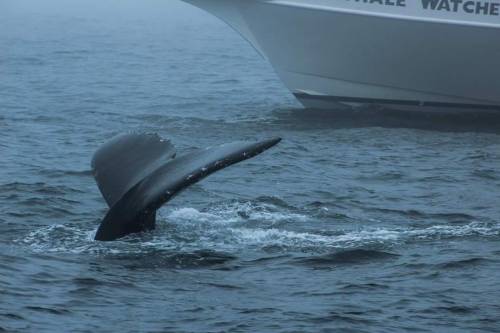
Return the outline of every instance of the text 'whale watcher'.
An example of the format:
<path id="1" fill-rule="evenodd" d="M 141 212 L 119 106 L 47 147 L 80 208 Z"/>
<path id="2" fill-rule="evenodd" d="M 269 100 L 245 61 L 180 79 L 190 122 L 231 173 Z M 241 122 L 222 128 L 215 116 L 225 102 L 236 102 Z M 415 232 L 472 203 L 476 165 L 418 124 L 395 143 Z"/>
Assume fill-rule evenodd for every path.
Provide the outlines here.
<path id="1" fill-rule="evenodd" d="M 100 190 L 110 209 L 102 221 L 96 233 L 95 240 L 104 241 L 112 241 L 131 234 L 155 229 L 156 212 L 161 206 L 170 200 L 182 190 L 215 172 L 234 164 L 256 156 L 280 142 L 280 137 L 258 142 L 235 142 L 205 149 L 200 149 L 177 158 L 174 146 L 168 141 L 155 134 L 125 134 L 116 137 L 102 146 L 95 154 L 92 161 L 92 168 L 94 176 Z"/>

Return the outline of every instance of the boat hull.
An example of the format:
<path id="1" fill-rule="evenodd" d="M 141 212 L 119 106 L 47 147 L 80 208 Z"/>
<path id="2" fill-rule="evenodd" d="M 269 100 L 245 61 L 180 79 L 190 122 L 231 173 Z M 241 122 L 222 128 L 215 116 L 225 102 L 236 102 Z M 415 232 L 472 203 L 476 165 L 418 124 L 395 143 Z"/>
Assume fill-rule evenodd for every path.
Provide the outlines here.
<path id="1" fill-rule="evenodd" d="M 467 110 L 500 110 L 500 17 L 495 15 L 476 16 L 425 9 L 376 6 L 342 0 L 265 1 L 257 0 L 189 0 L 189 2 L 217 15 L 239 32 L 262 54 L 269 60 L 284 83 L 306 107 L 334 108 L 341 104 L 357 105 L 364 104 L 379 104 L 397 107 Z"/>

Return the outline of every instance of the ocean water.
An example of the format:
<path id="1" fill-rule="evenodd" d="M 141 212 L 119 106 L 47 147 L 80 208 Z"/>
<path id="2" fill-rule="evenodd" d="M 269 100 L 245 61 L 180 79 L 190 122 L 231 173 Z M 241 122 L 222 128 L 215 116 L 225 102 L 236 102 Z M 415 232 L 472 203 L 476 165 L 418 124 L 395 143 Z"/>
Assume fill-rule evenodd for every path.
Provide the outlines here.
<path id="1" fill-rule="evenodd" d="M 338 112 L 302 109 L 278 79 L 269 64 L 227 26 L 203 12 L 173 0 L 89 0 L 1 0 L 0 5 L 0 332 L 500 332 L 500 115 L 453 115 L 403 112 L 368 108 Z M 216 174 L 195 185 L 160 210 L 158 230 L 109 243 L 97 243 L 91 239 L 107 208 L 90 173 L 90 161 L 94 151 L 112 136 L 129 131 L 154 132 L 172 140 L 179 152 L 237 140 L 281 136 L 284 142 L 264 154 Z"/>

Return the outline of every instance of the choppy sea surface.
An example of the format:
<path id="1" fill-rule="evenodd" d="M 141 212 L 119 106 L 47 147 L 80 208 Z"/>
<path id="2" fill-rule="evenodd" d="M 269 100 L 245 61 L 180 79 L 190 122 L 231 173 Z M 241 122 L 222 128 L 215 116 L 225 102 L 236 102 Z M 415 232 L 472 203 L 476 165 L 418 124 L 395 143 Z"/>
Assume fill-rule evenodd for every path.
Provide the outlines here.
<path id="1" fill-rule="evenodd" d="M 0 332 L 500 332 L 500 115 L 451 115 L 364 109 L 339 112 L 304 110 L 284 87 L 268 64 L 232 30 L 211 16 L 177 1 L 4 0 L 0 2 Z M 91 239 L 107 208 L 90 173 L 90 160 L 96 148 L 115 135 L 129 131 L 154 132 L 172 140 L 180 151 L 238 140 L 282 136 L 283 143 L 258 157 L 223 171 L 195 185 L 160 210 L 158 230 L 109 243 L 97 243 Z"/>

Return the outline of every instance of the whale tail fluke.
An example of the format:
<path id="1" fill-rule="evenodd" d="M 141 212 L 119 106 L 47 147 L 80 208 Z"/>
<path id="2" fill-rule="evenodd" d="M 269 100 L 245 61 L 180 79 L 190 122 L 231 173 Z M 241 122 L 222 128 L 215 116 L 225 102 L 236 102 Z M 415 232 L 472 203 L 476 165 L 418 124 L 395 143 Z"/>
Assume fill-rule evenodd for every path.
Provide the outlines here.
<path id="1" fill-rule="evenodd" d="M 92 161 L 92 170 L 99 188 L 110 208 L 102 222 L 95 236 L 95 240 L 106 241 L 115 240 L 130 234 L 154 229 L 157 210 L 182 190 L 215 172 L 257 155 L 270 148 L 280 142 L 280 137 L 258 142 L 237 142 L 204 149 L 200 149 L 186 155 L 176 158 L 175 147 L 168 141 L 164 140 L 157 135 L 147 134 L 126 134 L 117 137 L 108 142 L 97 151 Z"/>
<path id="2" fill-rule="evenodd" d="M 126 193 L 135 185 L 160 166 L 168 162 L 175 157 L 176 152 L 174 147 L 169 140 L 164 140 L 156 134 L 132 134 L 118 135 L 100 147 L 93 157 L 91 165 L 94 176 L 100 190 L 109 207 L 111 207 Z"/>

